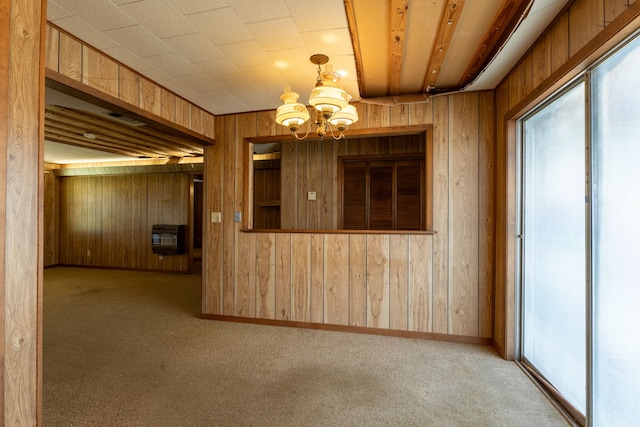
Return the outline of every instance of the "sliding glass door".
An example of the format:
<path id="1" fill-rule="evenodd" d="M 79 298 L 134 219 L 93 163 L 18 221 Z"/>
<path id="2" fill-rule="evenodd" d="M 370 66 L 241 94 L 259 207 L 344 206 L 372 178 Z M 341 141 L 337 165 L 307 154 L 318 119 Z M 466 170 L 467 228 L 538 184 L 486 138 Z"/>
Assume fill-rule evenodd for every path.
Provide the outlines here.
<path id="1" fill-rule="evenodd" d="M 524 146 L 523 241 L 523 337 L 522 354 L 525 361 L 558 390 L 570 404 L 584 414 L 586 406 L 585 281 L 586 268 L 585 261 L 585 129 L 584 86 L 582 82 L 523 121 Z"/>
<path id="2" fill-rule="evenodd" d="M 640 276 L 637 271 L 640 264 L 640 81 L 638 77 L 640 68 L 640 37 L 596 68 L 592 75 L 593 94 L 592 98 L 594 166 L 593 231 L 593 355 L 593 425 L 631 426 L 640 424 L 640 301 Z"/>
<path id="3" fill-rule="evenodd" d="M 585 72 L 581 80 L 554 97 L 521 120 L 521 206 L 520 229 L 522 235 L 521 254 L 521 362 L 556 396 L 575 419 L 590 426 L 637 426 L 640 419 L 640 276 L 640 135 L 640 36 Z"/>

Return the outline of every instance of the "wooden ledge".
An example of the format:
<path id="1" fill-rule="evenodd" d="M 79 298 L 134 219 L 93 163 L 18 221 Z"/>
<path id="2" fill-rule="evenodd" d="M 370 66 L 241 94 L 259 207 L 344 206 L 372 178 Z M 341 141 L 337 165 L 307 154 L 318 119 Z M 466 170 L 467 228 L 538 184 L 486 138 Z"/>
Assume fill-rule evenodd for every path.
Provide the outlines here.
<path id="1" fill-rule="evenodd" d="M 303 229 L 242 229 L 241 232 L 252 233 L 291 233 L 314 234 L 379 234 L 402 235 L 432 235 L 438 232 L 431 230 L 325 230 Z"/>

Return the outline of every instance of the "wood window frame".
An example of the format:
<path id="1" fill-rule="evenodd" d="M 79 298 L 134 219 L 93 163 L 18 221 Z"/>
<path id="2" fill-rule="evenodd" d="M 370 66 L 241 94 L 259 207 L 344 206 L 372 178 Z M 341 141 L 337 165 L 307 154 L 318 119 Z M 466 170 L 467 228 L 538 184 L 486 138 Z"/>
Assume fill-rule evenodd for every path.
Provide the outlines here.
<path id="1" fill-rule="evenodd" d="M 394 171 L 391 179 L 392 183 L 392 220 L 394 224 L 394 228 L 384 230 L 403 231 L 423 231 L 427 230 L 427 220 L 426 207 L 428 207 L 425 174 L 426 176 L 426 157 L 424 152 L 416 153 L 394 153 L 371 155 L 350 155 L 338 157 L 338 229 L 344 229 L 345 168 L 348 164 L 363 163 L 367 165 L 366 180 L 366 186 L 368 190 L 370 185 L 370 167 L 392 166 Z M 420 187 L 420 229 L 397 229 L 397 167 L 407 161 L 419 161 L 420 169 L 420 173 L 423 178 Z M 366 201 L 366 218 L 367 227 L 362 229 L 369 230 L 382 230 L 370 228 L 371 200 L 370 192 L 367 191 Z"/>

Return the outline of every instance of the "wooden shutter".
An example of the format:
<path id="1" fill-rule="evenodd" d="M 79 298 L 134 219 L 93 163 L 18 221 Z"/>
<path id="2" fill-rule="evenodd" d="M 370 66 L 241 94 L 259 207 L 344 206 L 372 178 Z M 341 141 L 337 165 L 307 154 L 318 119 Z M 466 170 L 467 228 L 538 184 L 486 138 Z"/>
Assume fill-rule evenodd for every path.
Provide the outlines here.
<path id="1" fill-rule="evenodd" d="M 369 226 L 368 229 L 377 230 L 387 230 L 394 229 L 394 223 L 393 218 L 394 214 L 393 185 L 393 162 L 384 161 L 378 162 L 371 162 L 369 166 L 369 188 L 370 200 L 369 204 L 370 208 Z"/>
<path id="2" fill-rule="evenodd" d="M 397 216 L 396 229 L 401 230 L 418 230 L 422 229 L 424 207 L 422 203 L 423 185 L 423 169 L 420 162 L 416 160 L 410 161 L 400 161 L 396 163 L 396 178 Z"/>
<path id="3" fill-rule="evenodd" d="M 367 162 L 348 162 L 344 164 L 343 175 L 343 228 L 360 230 L 367 229 Z"/>

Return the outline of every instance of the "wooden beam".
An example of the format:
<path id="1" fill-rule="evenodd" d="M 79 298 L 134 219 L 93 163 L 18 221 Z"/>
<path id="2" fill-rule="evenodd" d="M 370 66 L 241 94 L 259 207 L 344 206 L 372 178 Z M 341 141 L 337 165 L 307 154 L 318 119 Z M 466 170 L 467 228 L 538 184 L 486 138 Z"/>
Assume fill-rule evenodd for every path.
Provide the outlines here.
<path id="1" fill-rule="evenodd" d="M 422 92 L 428 92 L 435 86 L 450 44 L 465 4 L 465 0 L 450 0 L 445 8 L 434 47 L 431 56 L 431 60 L 427 69 L 427 74 L 423 85 Z"/>
<path id="2" fill-rule="evenodd" d="M 533 0 L 521 1 L 523 0 L 504 0 L 498 14 L 485 34 L 482 41 L 462 76 L 458 87 L 463 87 L 472 82 L 479 74 L 492 60 L 499 52 L 502 47 L 508 40 L 519 24 L 525 17 L 533 3 Z"/>
<path id="3" fill-rule="evenodd" d="M 359 39 L 353 4 L 353 0 L 344 0 L 345 11 L 352 43 L 358 83 L 360 94 L 358 95 L 366 94 L 366 85 L 362 65 L 362 56 Z"/>
<path id="4" fill-rule="evenodd" d="M 389 66 L 389 94 L 393 96 L 400 94 L 400 83 L 403 65 L 404 53 L 406 40 L 405 36 L 406 32 L 406 24 L 408 9 L 408 0 L 393 0 L 390 5 L 391 27 L 391 39 L 389 57 L 390 57 Z"/>

